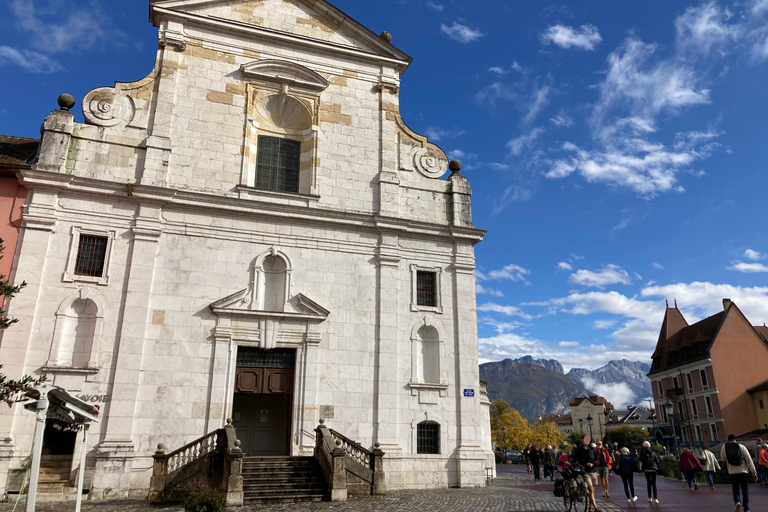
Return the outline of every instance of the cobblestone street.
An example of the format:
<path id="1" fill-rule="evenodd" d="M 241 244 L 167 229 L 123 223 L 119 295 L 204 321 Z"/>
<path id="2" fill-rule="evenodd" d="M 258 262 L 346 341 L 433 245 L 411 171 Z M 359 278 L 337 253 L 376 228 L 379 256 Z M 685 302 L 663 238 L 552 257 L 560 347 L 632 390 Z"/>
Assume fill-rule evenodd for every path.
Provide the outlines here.
<path id="1" fill-rule="evenodd" d="M 241 507 L 230 507 L 231 512 L 271 511 L 280 512 L 323 512 L 327 511 L 348 512 L 483 512 L 534 512 L 559 512 L 563 510 L 562 501 L 552 496 L 552 484 L 548 481 L 533 485 L 530 475 L 515 467 L 516 472 L 500 474 L 491 487 L 479 489 L 444 489 L 440 490 L 391 492 L 385 497 L 354 498 L 345 503 L 299 503 L 248 505 Z M 83 512 L 180 512 L 182 507 L 150 507 L 135 501 L 83 503 Z M 74 509 L 74 503 L 40 503 L 36 509 L 41 512 L 63 512 Z M 622 509 L 607 503 L 599 503 L 601 511 L 616 512 Z M 0 512 L 10 512 L 13 508 L 12 504 L 0 504 Z M 21 503 L 16 511 L 23 510 Z"/>

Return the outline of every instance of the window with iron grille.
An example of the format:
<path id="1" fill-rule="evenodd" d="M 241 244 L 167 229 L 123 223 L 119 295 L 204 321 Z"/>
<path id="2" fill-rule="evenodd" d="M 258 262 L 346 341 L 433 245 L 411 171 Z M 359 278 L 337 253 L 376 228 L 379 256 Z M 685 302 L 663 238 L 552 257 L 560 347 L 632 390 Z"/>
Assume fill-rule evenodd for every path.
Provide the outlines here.
<path id="1" fill-rule="evenodd" d="M 93 277 L 103 277 L 105 260 L 108 242 L 108 236 L 102 236 L 81 234 L 79 238 L 78 250 L 74 270 L 74 275 Z"/>
<path id="2" fill-rule="evenodd" d="M 417 306 L 437 307 L 436 272 L 421 271 L 417 271 Z"/>
<path id="3" fill-rule="evenodd" d="M 417 454 L 440 454 L 440 423 L 426 421 L 418 424 L 417 427 Z"/>
<path id="4" fill-rule="evenodd" d="M 300 142 L 288 139 L 265 136 L 258 136 L 257 166 L 255 187 L 264 190 L 298 193 L 299 183 Z"/>

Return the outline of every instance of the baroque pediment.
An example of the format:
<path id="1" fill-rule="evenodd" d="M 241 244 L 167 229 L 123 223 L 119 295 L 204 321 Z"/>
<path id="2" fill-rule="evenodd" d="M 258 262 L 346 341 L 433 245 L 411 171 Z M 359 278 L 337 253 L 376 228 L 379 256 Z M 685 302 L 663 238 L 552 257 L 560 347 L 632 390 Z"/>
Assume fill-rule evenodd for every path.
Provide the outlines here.
<path id="1" fill-rule="evenodd" d="M 312 70 L 299 64 L 287 61 L 272 59 L 263 59 L 242 65 L 240 69 L 245 78 L 255 79 L 259 80 L 300 87 L 307 89 L 320 91 L 326 89 L 330 83 L 324 77 Z"/>
<path id="2" fill-rule="evenodd" d="M 280 312 L 255 309 L 251 307 L 253 302 L 249 301 L 251 290 L 247 288 L 210 304 L 209 308 L 215 315 L 262 317 L 323 321 L 327 318 L 330 312 L 319 304 L 300 293 L 291 299 L 289 303 L 293 310 Z"/>
<path id="3" fill-rule="evenodd" d="M 295 43 L 299 43 L 303 40 L 321 41 L 334 46 L 353 48 L 364 52 L 399 61 L 407 67 L 412 58 L 367 28 L 324 0 L 161 0 L 150 3 L 151 19 L 156 26 L 160 26 L 161 20 L 174 17 L 187 19 L 199 23 L 217 24 L 225 30 L 235 30 L 239 27 L 250 27 L 258 31 L 264 31 L 263 36 L 268 37 L 289 34 L 296 37 Z"/>

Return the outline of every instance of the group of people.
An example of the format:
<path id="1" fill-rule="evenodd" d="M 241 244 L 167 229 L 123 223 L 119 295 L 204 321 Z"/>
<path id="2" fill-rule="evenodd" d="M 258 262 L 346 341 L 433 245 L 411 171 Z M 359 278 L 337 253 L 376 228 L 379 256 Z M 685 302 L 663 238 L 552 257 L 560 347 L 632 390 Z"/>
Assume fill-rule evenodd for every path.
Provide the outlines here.
<path id="1" fill-rule="evenodd" d="M 599 512 L 595 498 L 597 486 L 602 486 L 604 497 L 609 498 L 609 477 L 611 471 L 620 476 L 628 504 L 637 501 L 634 486 L 634 473 L 641 470 L 645 478 L 649 502 L 659 504 L 657 478 L 661 470 L 661 458 L 648 441 L 644 442 L 641 450 L 635 454 L 625 447 L 613 456 L 600 440 L 592 444 L 589 434 L 583 434 L 580 446 L 575 447 L 570 453 L 564 452 L 557 458 L 556 451 L 549 446 L 543 453 L 549 467 L 556 458 L 561 473 L 567 466 L 578 465 L 584 469 L 584 480 L 589 491 L 589 510 Z M 720 458 L 730 475 L 736 512 L 749 512 L 749 485 L 750 479 L 768 486 L 768 444 L 758 443 L 754 461 L 748 450 L 731 435 L 721 449 Z M 715 489 L 714 474 L 721 469 L 720 462 L 709 449 L 705 447 L 701 459 L 687 448 L 683 448 L 678 467 L 691 491 L 698 490 L 697 472 L 704 472 L 711 490 Z M 536 473 L 539 462 L 542 458 L 534 447 L 528 447 L 529 472 L 533 471 L 535 480 L 539 478 Z"/>
<path id="2" fill-rule="evenodd" d="M 522 453 L 525 465 L 526 464 L 528 473 L 533 473 L 535 480 L 539 480 L 542 476 L 541 470 L 543 466 L 543 477 L 553 480 L 555 475 L 555 470 L 558 464 L 558 454 L 557 449 L 550 445 L 543 449 L 536 445 L 529 444 Z"/>

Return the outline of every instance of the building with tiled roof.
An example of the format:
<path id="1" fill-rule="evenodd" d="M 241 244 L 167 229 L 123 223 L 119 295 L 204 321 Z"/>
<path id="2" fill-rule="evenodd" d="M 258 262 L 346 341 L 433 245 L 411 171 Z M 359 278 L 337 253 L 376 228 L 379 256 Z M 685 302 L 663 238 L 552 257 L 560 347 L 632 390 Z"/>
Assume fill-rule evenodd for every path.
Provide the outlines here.
<path id="1" fill-rule="evenodd" d="M 717 444 L 729 434 L 740 434 L 762 428 L 754 400 L 749 391 L 762 382 L 768 371 L 768 326 L 754 327 L 731 299 L 723 299 L 723 311 L 690 325 L 676 306 L 666 309 L 649 376 L 652 382 L 657 417 L 661 423 L 656 434 L 671 443 L 671 420 L 675 425 L 675 433 L 681 446 L 700 447 Z M 674 414 L 670 418 L 663 405 L 670 399 L 674 404 Z"/>

